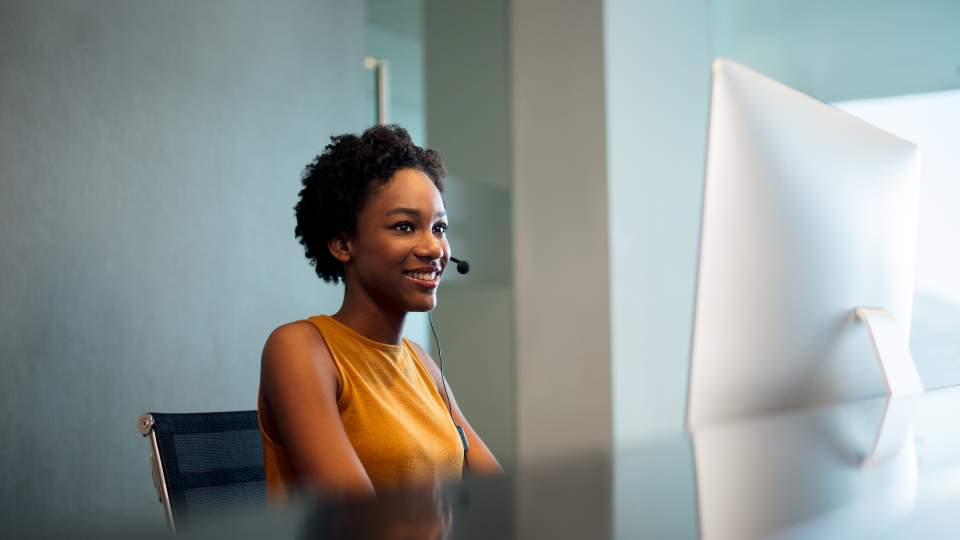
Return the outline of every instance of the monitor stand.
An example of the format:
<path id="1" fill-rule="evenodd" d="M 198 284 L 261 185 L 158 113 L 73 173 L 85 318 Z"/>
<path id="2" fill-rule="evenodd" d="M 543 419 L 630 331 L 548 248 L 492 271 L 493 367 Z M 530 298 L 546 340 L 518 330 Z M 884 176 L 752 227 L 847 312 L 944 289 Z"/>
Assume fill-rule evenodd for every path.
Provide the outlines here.
<path id="1" fill-rule="evenodd" d="M 858 307 L 854 312 L 865 323 L 883 377 L 887 395 L 894 396 L 917 394 L 923 393 L 925 389 L 916 369 L 912 356 L 908 348 L 908 342 L 896 320 L 885 309 Z"/>
<path id="2" fill-rule="evenodd" d="M 867 456 L 860 461 L 860 466 L 865 468 L 883 463 L 897 455 L 908 438 L 912 439 L 911 430 L 912 418 L 924 388 L 908 348 L 908 342 L 896 320 L 885 309 L 869 308 L 857 308 L 854 313 L 865 322 L 884 381 L 887 397 L 875 439 Z"/>

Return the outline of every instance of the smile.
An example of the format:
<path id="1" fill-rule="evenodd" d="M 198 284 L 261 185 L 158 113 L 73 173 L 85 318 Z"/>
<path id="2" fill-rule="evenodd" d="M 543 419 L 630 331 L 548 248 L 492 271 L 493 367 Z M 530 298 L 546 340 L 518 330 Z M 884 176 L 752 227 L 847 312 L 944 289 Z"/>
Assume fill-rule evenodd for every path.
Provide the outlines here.
<path id="1" fill-rule="evenodd" d="M 432 281 L 437 278 L 438 273 L 436 270 L 428 272 L 402 272 L 405 276 L 416 280 L 427 281 Z"/>

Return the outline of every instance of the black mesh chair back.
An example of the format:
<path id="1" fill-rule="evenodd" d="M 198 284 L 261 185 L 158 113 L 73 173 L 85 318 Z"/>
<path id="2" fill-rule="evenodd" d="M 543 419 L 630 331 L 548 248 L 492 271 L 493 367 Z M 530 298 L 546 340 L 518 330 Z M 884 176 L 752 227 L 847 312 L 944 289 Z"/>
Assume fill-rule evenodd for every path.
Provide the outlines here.
<path id="1" fill-rule="evenodd" d="M 151 439 L 151 464 L 159 499 L 164 505 L 172 532 L 191 520 L 237 510 L 260 509 L 265 508 L 265 478 L 261 439 L 256 410 L 229 412 L 171 414 L 157 413 L 146 413 L 140 417 L 138 426 L 141 433 Z"/>

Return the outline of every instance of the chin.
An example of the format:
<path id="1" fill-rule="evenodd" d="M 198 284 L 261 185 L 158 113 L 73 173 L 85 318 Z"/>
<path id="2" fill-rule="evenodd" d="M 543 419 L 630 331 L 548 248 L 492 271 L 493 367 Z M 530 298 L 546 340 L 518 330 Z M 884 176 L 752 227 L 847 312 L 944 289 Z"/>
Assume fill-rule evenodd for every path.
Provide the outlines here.
<path id="1" fill-rule="evenodd" d="M 417 302 L 411 303 L 408 307 L 407 312 L 427 312 L 431 311 L 436 307 L 437 303 L 435 296 L 432 296 L 429 300 L 425 301 L 422 300 Z"/>

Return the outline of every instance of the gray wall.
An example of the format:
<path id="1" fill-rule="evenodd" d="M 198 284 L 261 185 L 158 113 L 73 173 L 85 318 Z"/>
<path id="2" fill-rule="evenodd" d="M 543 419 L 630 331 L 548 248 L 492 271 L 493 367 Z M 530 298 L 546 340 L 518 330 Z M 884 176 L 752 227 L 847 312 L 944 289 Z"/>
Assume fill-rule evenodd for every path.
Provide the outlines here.
<path id="1" fill-rule="evenodd" d="M 364 3 L 327 1 L 240 2 L 90 1 L 79 2 L 1 2 L 0 7 L 0 412 L 0 518 L 4 537 L 42 531 L 59 523 L 88 524 L 136 519 L 162 527 L 163 515 L 150 478 L 147 443 L 135 430 L 136 417 L 143 411 L 179 412 L 255 408 L 261 347 L 270 331 L 281 323 L 338 308 L 341 291 L 320 283 L 292 235 L 300 171 L 333 134 L 363 128 Z"/>

